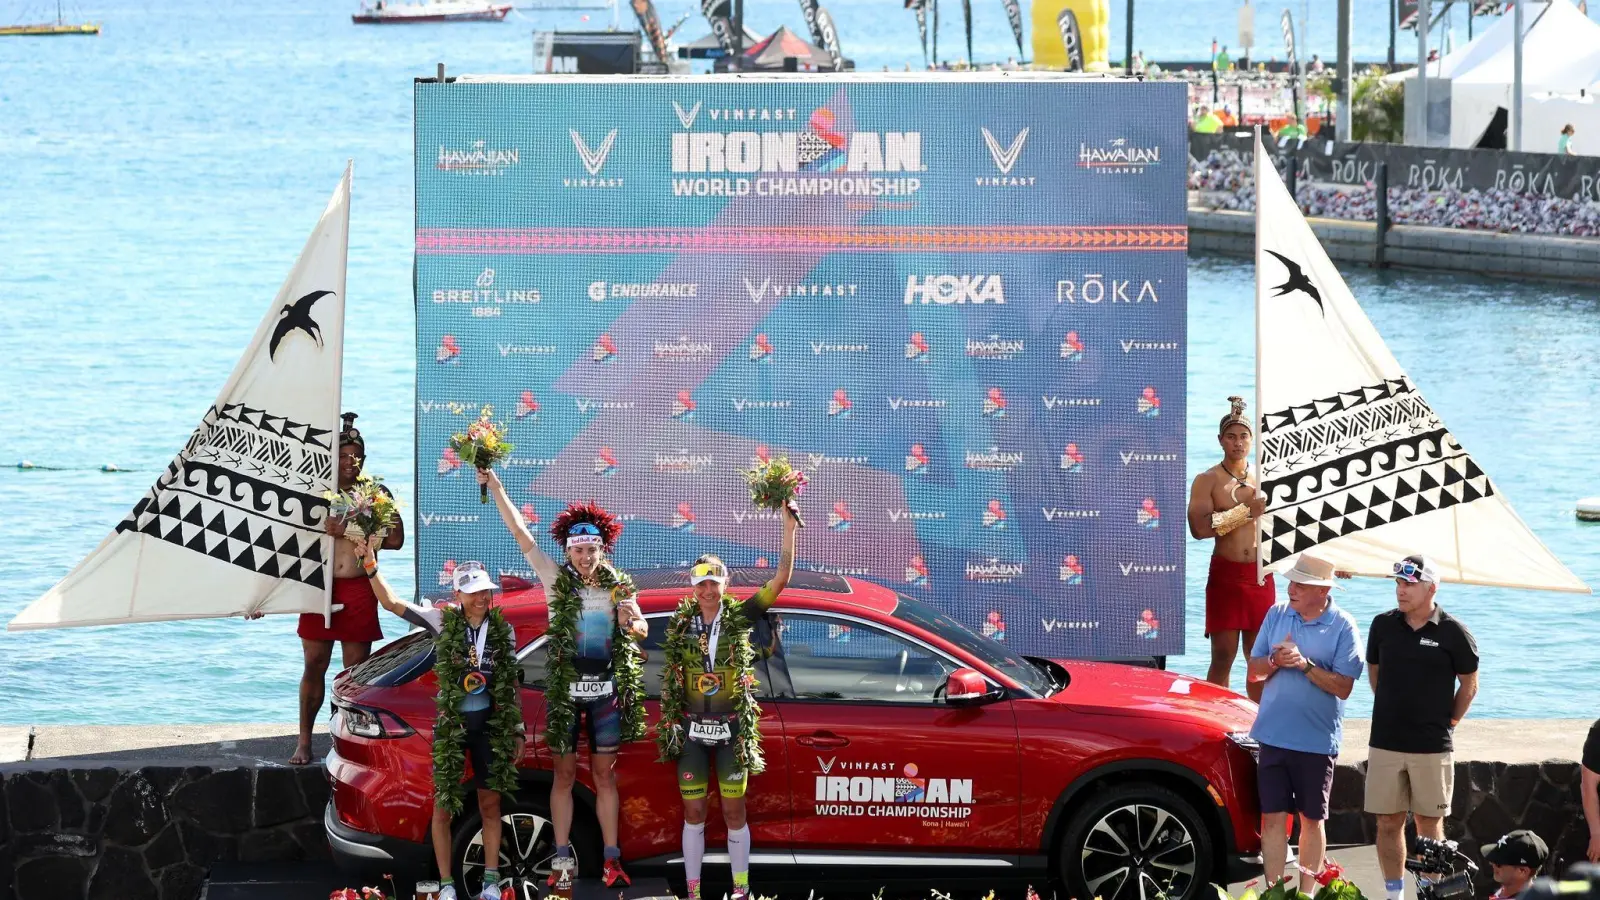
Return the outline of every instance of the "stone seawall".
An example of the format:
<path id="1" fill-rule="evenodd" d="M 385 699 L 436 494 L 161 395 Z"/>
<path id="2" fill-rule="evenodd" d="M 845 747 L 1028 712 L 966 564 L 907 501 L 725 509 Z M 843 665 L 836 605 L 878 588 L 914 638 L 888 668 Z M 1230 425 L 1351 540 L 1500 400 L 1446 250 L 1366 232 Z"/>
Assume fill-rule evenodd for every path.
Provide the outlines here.
<path id="1" fill-rule="evenodd" d="M 1389 266 L 1547 280 L 1600 280 L 1600 239 L 1546 235 L 1500 233 L 1396 224 L 1387 235 L 1384 254 Z M 1250 212 L 1189 208 L 1189 252 L 1249 257 L 1254 255 L 1254 215 Z M 1377 255 L 1375 223 L 1315 218 L 1308 220 L 1331 260 L 1372 266 Z"/>

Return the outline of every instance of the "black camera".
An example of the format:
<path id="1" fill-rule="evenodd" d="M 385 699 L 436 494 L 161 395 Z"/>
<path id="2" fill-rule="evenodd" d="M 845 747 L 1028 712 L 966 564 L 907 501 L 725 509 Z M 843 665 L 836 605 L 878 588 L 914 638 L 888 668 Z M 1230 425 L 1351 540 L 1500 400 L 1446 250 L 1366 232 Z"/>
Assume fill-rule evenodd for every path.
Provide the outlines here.
<path id="1" fill-rule="evenodd" d="M 1413 845 L 1413 856 L 1405 861 L 1405 869 L 1418 874 L 1418 900 L 1471 900 L 1474 894 L 1473 875 L 1479 869 L 1474 862 L 1459 850 L 1456 841 L 1440 841 L 1418 836 Z"/>
<path id="2" fill-rule="evenodd" d="M 1562 879 L 1537 878 L 1521 896 L 1522 900 L 1600 900 L 1600 864 L 1578 863 L 1570 867 Z"/>

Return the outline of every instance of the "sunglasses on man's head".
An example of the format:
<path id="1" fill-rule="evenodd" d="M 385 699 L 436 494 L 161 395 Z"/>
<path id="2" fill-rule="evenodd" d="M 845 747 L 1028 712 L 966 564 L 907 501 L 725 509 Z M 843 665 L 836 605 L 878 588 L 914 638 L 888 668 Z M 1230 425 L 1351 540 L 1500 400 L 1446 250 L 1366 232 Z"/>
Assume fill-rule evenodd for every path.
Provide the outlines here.
<path id="1" fill-rule="evenodd" d="M 1414 582 L 1428 580 L 1424 568 L 1413 561 L 1407 560 L 1394 564 L 1393 570 L 1396 577 L 1401 577 Z"/>

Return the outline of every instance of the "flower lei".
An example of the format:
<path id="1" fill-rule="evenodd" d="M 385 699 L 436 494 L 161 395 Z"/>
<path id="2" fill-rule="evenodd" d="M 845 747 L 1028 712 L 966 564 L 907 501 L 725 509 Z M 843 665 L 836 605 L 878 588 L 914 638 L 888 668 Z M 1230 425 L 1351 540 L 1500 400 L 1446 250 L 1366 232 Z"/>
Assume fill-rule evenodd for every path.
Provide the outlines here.
<path id="1" fill-rule="evenodd" d="M 754 673 L 756 654 L 751 641 L 751 625 L 744 611 L 744 603 L 725 593 L 720 612 L 721 632 L 731 638 L 726 650 L 726 660 L 735 673 L 731 687 L 736 730 L 733 747 L 735 763 L 751 776 L 764 772 L 765 762 L 761 748 L 760 707 L 752 689 L 757 684 Z M 700 615 L 697 601 L 692 597 L 684 597 L 667 628 L 663 651 L 665 662 L 662 684 L 661 715 L 656 738 L 660 762 L 672 762 L 681 756 L 686 738 L 682 722 L 687 708 L 687 671 L 704 663 L 698 642 L 689 637 L 689 627 L 693 617 Z"/>
<path id="2" fill-rule="evenodd" d="M 435 671 L 439 686 L 432 750 L 434 789 L 442 805 L 453 815 L 462 810 L 466 723 L 459 706 L 466 694 L 462 682 L 467 673 L 466 616 L 458 605 L 444 606 L 441 630 L 435 641 Z M 511 630 L 499 608 L 490 608 L 487 618 L 486 654 L 494 661 L 488 688 L 492 705 L 488 726 L 492 759 L 486 781 L 487 788 L 510 795 L 517 788 L 516 745 L 523 732 L 519 693 L 519 674 Z"/>
<path id="3" fill-rule="evenodd" d="M 549 596 L 550 621 L 547 646 L 548 659 L 545 697 L 546 705 L 546 740 L 553 754 L 560 755 L 577 752 L 572 743 L 572 728 L 576 718 L 576 707 L 569 693 L 569 685 L 578 678 L 575 665 L 577 624 L 581 603 L 579 592 L 586 584 L 570 565 L 563 565 Z M 623 743 L 641 740 L 646 732 L 642 655 L 632 634 L 614 620 L 612 640 L 612 669 L 621 710 L 621 739 Z M 630 577 L 603 560 L 595 567 L 596 585 L 610 593 L 615 600 L 632 596 L 636 590 Z"/>

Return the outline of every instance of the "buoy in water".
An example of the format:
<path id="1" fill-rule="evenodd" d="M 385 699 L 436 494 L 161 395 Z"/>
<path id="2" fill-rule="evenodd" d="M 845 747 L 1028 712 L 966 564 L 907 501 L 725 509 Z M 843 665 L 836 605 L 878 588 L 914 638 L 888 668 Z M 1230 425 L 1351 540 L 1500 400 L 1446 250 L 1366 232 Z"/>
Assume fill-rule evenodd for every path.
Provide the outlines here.
<path id="1" fill-rule="evenodd" d="M 27 460 L 23 460 L 16 463 L 16 468 L 20 470 L 27 470 L 36 468 L 35 464 Z"/>
<path id="2" fill-rule="evenodd" d="M 113 473 L 125 471 L 114 464 L 107 463 L 102 465 L 99 470 L 102 472 L 109 473 Z"/>
<path id="3" fill-rule="evenodd" d="M 1579 500 L 1576 506 L 1576 514 L 1578 519 L 1584 521 L 1600 521 L 1600 497 L 1592 497 Z"/>

